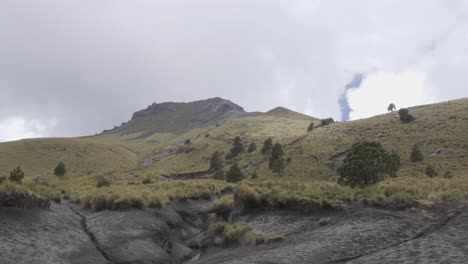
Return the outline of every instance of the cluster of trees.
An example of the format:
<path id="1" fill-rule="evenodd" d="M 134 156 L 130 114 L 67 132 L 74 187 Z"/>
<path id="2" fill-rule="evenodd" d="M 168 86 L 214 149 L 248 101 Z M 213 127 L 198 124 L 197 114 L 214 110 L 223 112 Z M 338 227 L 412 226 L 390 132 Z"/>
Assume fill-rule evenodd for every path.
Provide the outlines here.
<path id="1" fill-rule="evenodd" d="M 333 118 L 327 118 L 325 119 L 321 119 L 320 124 L 316 126 L 314 122 L 312 121 L 308 127 L 307 130 L 307 132 L 311 132 L 312 131 L 316 128 L 325 126 L 329 125 L 336 122 L 335 121 Z"/>
<path id="2" fill-rule="evenodd" d="M 387 152 L 380 143 L 374 142 L 361 142 L 355 144 L 347 151 L 347 155 L 342 164 L 338 169 L 339 176 L 338 181 L 339 184 L 346 185 L 353 187 L 363 187 L 375 184 L 381 181 L 387 177 L 396 177 L 401 164 L 399 155 L 395 152 Z M 424 156 L 419 146 L 416 143 L 411 150 L 410 157 L 411 162 L 416 163 L 424 161 Z M 428 164 L 424 172 L 429 177 L 435 177 L 439 175 L 438 170 L 432 164 Z M 446 178 L 453 178 L 453 173 L 448 169 L 442 176 Z"/>
<path id="3" fill-rule="evenodd" d="M 24 179 L 25 174 L 23 170 L 22 170 L 20 166 L 18 166 L 12 170 L 8 178 L 10 181 L 21 184 L 23 179 Z M 63 162 L 60 162 L 56 167 L 54 170 L 54 175 L 61 177 L 62 177 L 66 174 L 66 170 L 65 166 Z M 0 176 L 0 183 L 4 182 L 7 178 L 6 176 L 2 176 L 1 178 Z"/>
<path id="4" fill-rule="evenodd" d="M 224 170 L 224 163 L 221 152 L 215 150 L 210 159 L 210 166 L 208 171 L 213 174 L 213 179 L 224 180 L 231 182 L 237 182 L 245 178 L 245 177 L 237 162 L 230 167 L 226 173 Z M 280 143 L 273 144 L 273 139 L 270 137 L 265 140 L 261 149 L 260 153 L 265 156 L 269 156 L 269 167 L 272 172 L 280 174 L 284 172 L 287 163 L 291 162 L 290 158 L 285 160 L 283 147 Z M 230 151 L 225 155 L 225 159 L 228 160 L 238 157 L 245 151 L 245 148 L 241 138 L 238 136 L 234 138 Z M 257 145 L 252 141 L 247 148 L 247 152 L 250 153 L 257 151 Z M 253 178 L 259 177 L 255 171 L 251 176 Z"/>

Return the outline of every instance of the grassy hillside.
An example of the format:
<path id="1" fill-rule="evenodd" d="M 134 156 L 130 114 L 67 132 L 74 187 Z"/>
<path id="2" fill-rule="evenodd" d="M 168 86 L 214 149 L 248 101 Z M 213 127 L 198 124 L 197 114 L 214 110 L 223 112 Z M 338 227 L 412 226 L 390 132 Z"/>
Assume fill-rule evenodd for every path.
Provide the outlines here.
<path id="1" fill-rule="evenodd" d="M 364 140 L 381 142 L 386 149 L 395 151 L 400 155 L 402 163 L 398 179 L 386 183 L 389 189 L 399 185 L 403 191 L 409 183 L 417 189 L 406 191 L 412 195 L 420 193 L 423 198 L 446 197 L 447 186 L 461 186 L 455 197 L 461 197 L 468 179 L 468 98 L 447 102 L 410 108 L 410 112 L 416 119 L 413 123 L 405 124 L 401 123 L 396 112 L 355 121 L 335 123 L 324 127 L 319 127 L 308 133 L 307 128 L 312 120 L 318 125 L 319 120 L 280 107 L 266 113 L 252 113 L 228 120 L 222 124 L 207 124 L 182 133 L 172 133 L 168 132 L 142 136 L 146 131 L 131 134 L 123 133 L 109 133 L 93 137 L 66 139 L 35 139 L 4 143 L 0 143 L 0 175 L 7 175 L 12 168 L 21 165 L 26 174 L 26 183 L 36 176 L 40 176 L 49 180 L 54 188 L 64 189 L 76 195 L 94 193 L 97 176 L 103 176 L 110 179 L 114 188 L 130 188 L 129 193 L 134 194 L 146 177 L 157 183 L 163 181 L 163 176 L 208 170 L 210 155 L 217 150 L 228 154 L 234 137 L 239 136 L 246 147 L 250 142 L 256 142 L 257 150 L 252 153 L 243 153 L 239 159 L 225 161 L 226 170 L 234 162 L 238 162 L 248 175 L 256 171 L 260 181 L 267 180 L 320 182 L 325 185 L 336 181 L 335 163 L 339 158 L 353 143 Z M 282 176 L 269 171 L 267 158 L 259 153 L 264 140 L 269 137 L 285 146 L 285 157 L 291 160 Z M 442 176 L 447 170 L 453 173 L 454 179 L 428 179 L 423 172 L 428 164 L 434 165 Z M 412 163 L 409 159 L 411 150 L 414 144 L 418 144 L 425 157 L 424 162 Z M 68 172 L 63 180 L 52 175 L 53 169 L 60 160 L 65 162 Z M 380 197 L 384 189 L 369 192 L 369 195 Z M 437 195 L 426 190 L 427 185 L 439 190 Z M 188 138 L 192 144 L 183 144 Z M 361 195 L 352 192 L 353 197 Z"/>

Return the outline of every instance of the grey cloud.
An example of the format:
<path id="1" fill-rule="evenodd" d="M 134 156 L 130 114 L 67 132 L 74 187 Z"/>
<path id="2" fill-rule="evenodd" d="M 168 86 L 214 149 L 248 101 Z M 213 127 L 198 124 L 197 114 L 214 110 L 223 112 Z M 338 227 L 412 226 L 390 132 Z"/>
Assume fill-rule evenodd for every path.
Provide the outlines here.
<path id="1" fill-rule="evenodd" d="M 338 98 L 354 74 L 373 70 L 402 71 L 409 67 L 418 67 L 429 72 L 439 71 L 442 64 L 459 74 L 468 61 L 457 62 L 445 60 L 457 52 L 468 53 L 461 44 L 453 44 L 452 37 L 443 35 L 449 30 L 462 31 L 468 24 L 463 17 L 467 4 L 463 1 L 335 1 L 253 1 L 249 0 L 233 1 L 204 0 L 200 1 L 122 1 L 61 1 L 57 0 L 31 1 L 6 0 L 0 3 L 0 121 L 12 116 L 38 120 L 57 119 L 57 125 L 47 135 L 81 135 L 93 133 L 128 120 L 133 112 L 155 101 L 187 101 L 217 96 L 224 97 L 240 104 L 250 111 L 264 111 L 280 105 L 321 117 L 331 116 L 337 118 L 341 115 Z M 466 96 L 466 91 L 461 91 L 455 80 L 446 80 L 451 73 L 445 72 L 433 80 L 436 96 Z M 421 52 L 433 39 L 437 39 L 434 57 L 422 58 Z M 453 86 L 451 92 L 441 92 L 439 87 L 448 81 Z M 447 55 L 443 47 L 456 49 Z"/>

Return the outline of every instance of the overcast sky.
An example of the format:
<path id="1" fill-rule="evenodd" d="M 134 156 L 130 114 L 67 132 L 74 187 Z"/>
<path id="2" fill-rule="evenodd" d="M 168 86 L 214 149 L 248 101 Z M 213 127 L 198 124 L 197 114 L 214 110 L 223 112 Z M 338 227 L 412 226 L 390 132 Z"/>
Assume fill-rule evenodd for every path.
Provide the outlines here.
<path id="1" fill-rule="evenodd" d="M 0 142 L 28 137 L 88 135 L 128 120 L 134 111 L 144 108 L 153 102 L 196 100 L 219 96 L 239 104 L 249 111 L 266 111 L 279 105 L 318 117 L 333 117 L 337 119 L 357 119 L 383 113 L 390 102 L 402 107 L 468 96 L 468 1 L 446 0 L 343 0 L 305 1 L 243 0 L 169 0 L 165 1 L 147 0 L 68 0 L 1 0 L 0 5 Z"/>

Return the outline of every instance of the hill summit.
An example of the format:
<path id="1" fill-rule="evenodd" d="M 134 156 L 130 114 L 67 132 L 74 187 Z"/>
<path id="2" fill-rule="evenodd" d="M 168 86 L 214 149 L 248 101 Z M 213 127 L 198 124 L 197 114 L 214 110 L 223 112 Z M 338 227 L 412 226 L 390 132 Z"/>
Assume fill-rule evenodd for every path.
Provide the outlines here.
<path id="1" fill-rule="evenodd" d="M 117 133 L 124 134 L 129 134 L 140 133 L 139 138 L 145 138 L 157 133 L 180 133 L 185 132 L 194 128 L 217 124 L 221 124 L 233 118 L 246 114 L 242 107 L 228 100 L 217 97 L 208 99 L 185 103 L 181 102 L 176 102 L 154 103 L 150 105 L 145 109 L 135 112 L 130 121 L 124 123 L 120 126 L 110 130 L 103 131 L 103 134 Z"/>

